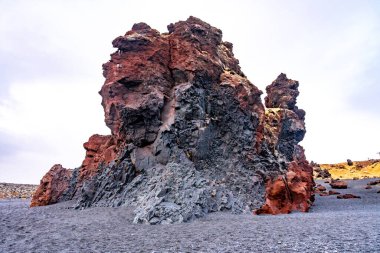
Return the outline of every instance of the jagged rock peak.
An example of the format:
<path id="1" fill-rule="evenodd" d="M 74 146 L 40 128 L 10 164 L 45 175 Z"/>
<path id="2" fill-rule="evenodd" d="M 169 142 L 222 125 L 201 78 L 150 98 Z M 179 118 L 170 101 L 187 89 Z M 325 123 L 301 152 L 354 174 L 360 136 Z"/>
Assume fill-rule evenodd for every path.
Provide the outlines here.
<path id="1" fill-rule="evenodd" d="M 296 106 L 297 100 L 299 93 L 298 89 L 299 85 L 298 81 L 287 78 L 286 74 L 281 73 L 270 85 L 266 87 L 266 91 L 267 95 L 265 98 L 265 106 L 268 108 L 280 108 L 292 110 L 298 115 L 301 120 L 304 120 L 305 114 L 304 110 L 300 109 Z"/>
<path id="2" fill-rule="evenodd" d="M 280 108 L 292 110 L 295 108 L 296 103 L 299 92 L 298 90 L 299 82 L 291 79 L 287 78 L 286 74 L 282 73 L 272 82 L 272 84 L 266 87 L 267 96 L 265 98 L 265 106 L 268 108 Z"/>

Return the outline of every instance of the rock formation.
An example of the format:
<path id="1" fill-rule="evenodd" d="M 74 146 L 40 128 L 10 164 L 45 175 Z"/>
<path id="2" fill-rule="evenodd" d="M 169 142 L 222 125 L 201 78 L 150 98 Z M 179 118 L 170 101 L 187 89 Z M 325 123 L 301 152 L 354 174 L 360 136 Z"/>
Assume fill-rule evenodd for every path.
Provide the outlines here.
<path id="1" fill-rule="evenodd" d="M 72 171 L 64 168 L 60 164 L 56 164 L 49 170 L 41 180 L 39 186 L 33 196 L 31 203 L 31 207 L 36 206 L 42 206 L 56 203 L 60 201 L 64 192 L 68 189 L 69 182 L 72 175 Z"/>
<path id="2" fill-rule="evenodd" d="M 60 200 L 77 199 L 76 209 L 94 206 L 133 206 L 135 210 L 135 222 L 153 224 L 183 222 L 217 211 L 229 211 L 235 213 L 248 212 L 258 209 L 255 213 L 288 213 L 293 210 L 308 211 L 313 200 L 313 189 L 312 168 L 306 160 L 302 147 L 298 145 L 305 135 L 304 111 L 297 108 L 298 82 L 287 78 L 285 74 L 281 74 L 267 89 L 266 109 L 260 98 L 262 92 L 246 78 L 233 55 L 231 43 L 222 41 L 222 32 L 197 18 L 192 17 L 168 26 L 169 33 L 161 33 L 144 23 L 135 24 L 129 32 L 111 42 L 117 50 L 103 66 L 105 81 L 100 93 L 105 114 L 105 123 L 111 130 L 111 136 L 92 136 L 85 145 L 86 157 L 81 166 L 74 171 Z"/>

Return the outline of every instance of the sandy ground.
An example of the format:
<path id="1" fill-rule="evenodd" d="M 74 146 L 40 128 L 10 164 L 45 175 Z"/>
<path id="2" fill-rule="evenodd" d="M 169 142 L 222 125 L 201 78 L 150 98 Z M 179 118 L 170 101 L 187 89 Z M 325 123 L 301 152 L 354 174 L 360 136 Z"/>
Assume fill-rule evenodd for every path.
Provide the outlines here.
<path id="1" fill-rule="evenodd" d="M 353 193 L 361 196 L 361 199 L 338 200 L 335 196 L 317 197 L 314 207 L 310 213 L 295 213 L 288 215 L 269 216 L 237 215 L 225 213 L 216 213 L 190 223 L 170 225 L 142 225 L 132 224 L 133 215 L 131 210 L 124 208 L 92 208 L 80 211 L 71 209 L 69 203 L 62 203 L 45 207 L 28 208 L 29 201 L 15 200 L 0 200 L 0 252 L 10 253 L 15 252 L 380 252 L 380 194 L 376 193 L 380 186 L 376 186 L 369 190 L 363 189 L 369 180 L 361 180 L 353 181 L 347 180 L 349 184 L 349 190 L 338 190 L 342 193 Z"/>

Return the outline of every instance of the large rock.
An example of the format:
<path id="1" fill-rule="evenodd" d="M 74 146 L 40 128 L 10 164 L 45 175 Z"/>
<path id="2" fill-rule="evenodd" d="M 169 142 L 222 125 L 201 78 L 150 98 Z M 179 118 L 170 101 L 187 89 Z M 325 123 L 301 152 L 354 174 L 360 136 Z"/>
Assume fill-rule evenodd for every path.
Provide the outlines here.
<path id="1" fill-rule="evenodd" d="M 271 108 L 265 109 L 260 97 L 262 92 L 246 78 L 233 55 L 231 43 L 222 41 L 222 31 L 194 17 L 168 26 L 169 33 L 160 33 L 144 23 L 135 24 L 130 31 L 114 40 L 112 45 L 118 49 L 111 56 L 111 60 L 103 65 L 105 82 L 100 91 L 106 124 L 111 130 L 112 136 L 93 136 L 85 145 L 86 157 L 81 167 L 75 170 L 62 199 L 78 199 L 76 208 L 84 208 L 92 206 L 135 206 L 135 222 L 152 224 L 182 222 L 216 211 L 229 211 L 235 213 L 248 212 L 259 209 L 258 213 L 287 213 L 294 210 L 307 211 L 313 200 L 313 188 L 312 169 L 305 158 L 303 149 L 298 144 L 305 136 L 304 112 L 296 107 L 295 102 L 298 92 L 298 82 L 287 78 L 284 73 L 279 76 L 268 93 L 268 104 Z M 291 98 L 286 94 L 291 89 Z"/>
<path id="2" fill-rule="evenodd" d="M 67 190 L 72 174 L 72 170 L 67 169 L 63 168 L 60 164 L 56 164 L 47 172 L 41 180 L 39 186 L 33 196 L 30 207 L 37 206 L 42 206 L 52 204 L 59 202 L 63 194 Z"/>
<path id="3" fill-rule="evenodd" d="M 339 180 L 332 180 L 330 183 L 331 188 L 336 189 L 347 189 L 348 187 L 348 186 L 347 182 Z"/>

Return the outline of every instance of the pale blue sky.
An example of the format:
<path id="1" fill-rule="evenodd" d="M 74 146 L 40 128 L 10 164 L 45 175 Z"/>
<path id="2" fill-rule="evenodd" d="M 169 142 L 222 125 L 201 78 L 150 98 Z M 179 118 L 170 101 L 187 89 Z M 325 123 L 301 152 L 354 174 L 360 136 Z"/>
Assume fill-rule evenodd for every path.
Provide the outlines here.
<path id="1" fill-rule="evenodd" d="M 351 0 L 247 1 L 121 1 L 69 1 L 0 0 L 0 181 L 13 182 L 36 183 L 53 164 L 60 163 L 65 167 L 72 168 L 80 165 L 85 153 L 82 144 L 94 133 L 106 134 L 110 133 L 103 123 L 103 110 L 100 104 L 101 99 L 97 92 L 103 84 L 101 65 L 109 59 L 109 54 L 113 52 L 111 41 L 131 28 L 134 23 L 143 21 L 164 33 L 169 23 L 184 20 L 191 14 L 223 30 L 224 39 L 233 43 L 235 55 L 240 61 L 242 69 L 252 82 L 262 90 L 283 71 L 289 77 L 300 81 L 299 106 L 307 111 L 306 120 L 307 134 L 302 144 L 305 148 L 308 159 L 322 163 L 343 161 L 348 158 L 356 160 L 375 157 L 380 148 L 379 126 L 380 122 L 380 1 Z"/>

